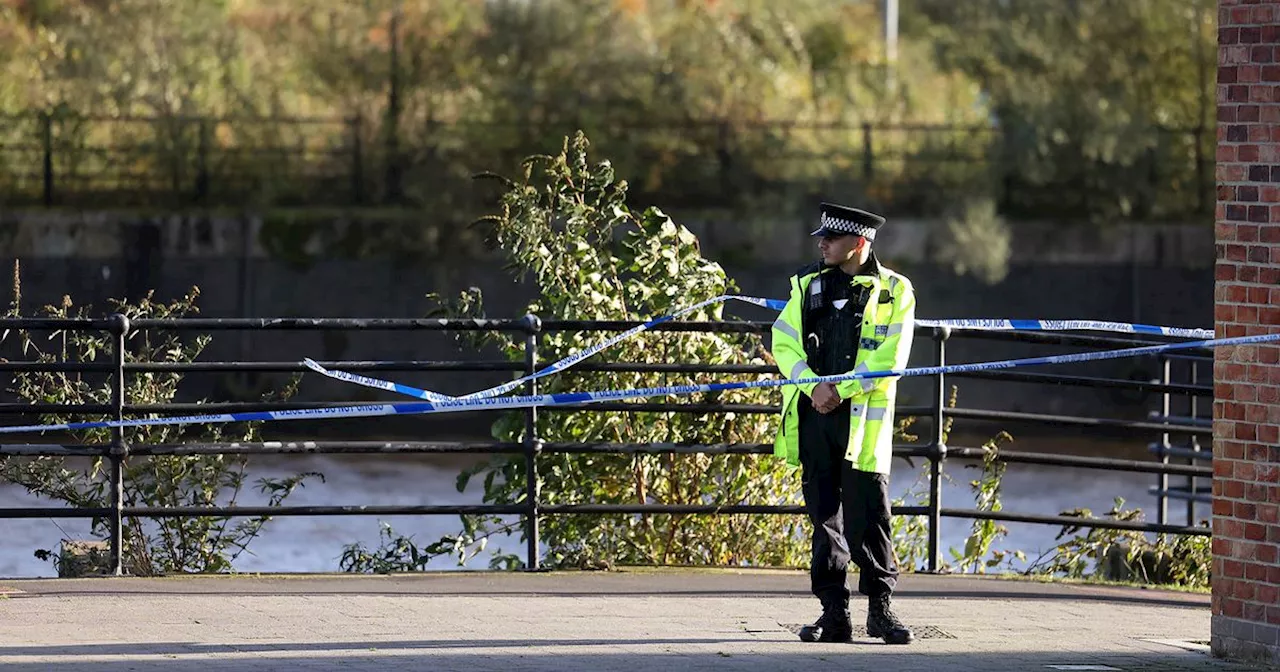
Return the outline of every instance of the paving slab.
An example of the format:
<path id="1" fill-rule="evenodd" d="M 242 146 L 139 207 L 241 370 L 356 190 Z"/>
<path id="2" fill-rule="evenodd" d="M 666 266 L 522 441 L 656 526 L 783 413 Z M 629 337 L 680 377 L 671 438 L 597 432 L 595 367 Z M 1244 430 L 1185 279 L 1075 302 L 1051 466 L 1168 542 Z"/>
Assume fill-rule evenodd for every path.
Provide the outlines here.
<path id="1" fill-rule="evenodd" d="M 842 670 L 1123 671 L 1252 671 L 1261 667 L 1219 660 L 1209 655 L 1210 620 L 1209 597 L 1203 594 L 961 576 L 906 575 L 894 606 L 919 639 L 907 646 L 890 646 L 859 633 L 853 644 L 802 643 L 794 632 L 820 612 L 804 572 L 755 570 L 628 570 L 624 571 L 519 573 L 451 572 L 391 576 L 301 575 L 0 580 L 0 667 L 7 671 L 123 672 L 127 670 L 226 672 L 249 670 L 641 670 Z M 855 620 L 865 617 L 865 600 L 854 598 Z"/>

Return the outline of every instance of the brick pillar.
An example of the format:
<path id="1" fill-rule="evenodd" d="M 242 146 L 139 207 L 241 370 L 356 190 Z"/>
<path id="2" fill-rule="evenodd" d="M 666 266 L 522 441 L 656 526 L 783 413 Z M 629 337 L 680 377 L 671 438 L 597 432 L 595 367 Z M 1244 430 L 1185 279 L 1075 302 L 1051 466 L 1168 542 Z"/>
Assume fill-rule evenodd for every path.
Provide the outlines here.
<path id="1" fill-rule="evenodd" d="M 1280 3 L 1254 0 L 1219 0 L 1219 63 L 1217 85 L 1218 114 L 1215 319 L 1217 336 L 1228 337 L 1280 332 Z M 1212 648 L 1216 655 L 1280 663 L 1280 527 L 1277 521 L 1280 495 L 1280 343 L 1216 349 L 1214 360 Z"/>

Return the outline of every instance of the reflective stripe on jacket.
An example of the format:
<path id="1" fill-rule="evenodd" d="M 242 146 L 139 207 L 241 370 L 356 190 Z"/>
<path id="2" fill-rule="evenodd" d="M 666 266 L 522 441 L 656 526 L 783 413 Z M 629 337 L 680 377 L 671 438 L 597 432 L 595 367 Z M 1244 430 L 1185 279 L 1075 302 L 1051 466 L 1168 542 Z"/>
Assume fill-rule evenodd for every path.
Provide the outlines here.
<path id="1" fill-rule="evenodd" d="M 853 278 L 854 283 L 872 287 L 861 329 L 859 348 L 853 373 L 905 369 L 913 341 L 915 305 L 914 289 L 906 277 L 880 265 L 878 275 L 860 275 Z M 857 470 L 890 474 L 897 376 L 843 381 L 835 385 L 841 399 L 850 399 L 851 419 L 846 456 Z M 824 272 L 840 272 L 836 269 L 815 270 L 811 268 L 792 276 L 789 300 L 772 328 L 771 352 L 781 373 L 791 380 L 816 377 L 808 365 L 804 342 L 803 305 L 806 290 L 813 278 Z M 816 383 L 782 386 L 783 398 L 782 415 L 775 441 L 774 454 L 794 466 L 799 466 L 799 403 L 811 403 L 809 398 Z"/>

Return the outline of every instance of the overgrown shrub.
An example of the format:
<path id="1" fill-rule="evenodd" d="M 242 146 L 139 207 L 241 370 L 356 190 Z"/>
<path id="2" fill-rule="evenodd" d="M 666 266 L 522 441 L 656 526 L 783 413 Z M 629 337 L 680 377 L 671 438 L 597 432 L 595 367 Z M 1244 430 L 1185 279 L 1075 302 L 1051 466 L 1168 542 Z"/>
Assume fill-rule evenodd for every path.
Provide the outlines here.
<path id="1" fill-rule="evenodd" d="M 541 296 L 527 310 L 546 319 L 642 320 L 736 291 L 721 266 L 701 256 L 695 236 L 654 207 L 636 212 L 626 205 L 627 182 L 616 179 L 610 163 L 589 164 L 586 138 L 580 133 L 556 156 L 531 157 L 519 182 L 506 181 L 500 214 L 483 222 L 507 256 L 513 273 L 537 283 Z M 799 565 L 808 553 L 800 516 L 646 514 L 642 515 L 555 515 L 541 519 L 547 566 L 603 567 L 621 564 Z M 538 462 L 547 504 L 626 503 L 690 504 L 799 503 L 799 481 L 781 461 L 769 456 L 665 454 L 544 454 Z M 546 412 L 539 414 L 538 437 L 549 442 L 673 444 L 772 443 L 774 420 L 765 414 L 737 413 L 692 414 L 636 410 L 624 412 Z M 751 334 L 655 332 L 625 342 L 596 357 L 599 362 L 694 362 L 704 364 L 765 364 L 771 361 L 760 337 Z M 541 392 L 633 388 L 718 380 L 713 374 L 606 373 L 570 369 L 542 381 Z M 496 458 L 461 475 L 459 490 L 481 479 L 485 502 L 506 504 L 524 502 L 525 461 L 521 456 Z M 464 561 L 491 535 L 512 533 L 510 523 L 494 517 L 464 517 L 464 532 L 428 550 L 454 552 Z M 544 333 L 537 348 L 540 362 L 558 360 L 612 335 L 595 332 Z M 777 390 L 739 390 L 684 398 L 687 403 L 774 404 Z M 493 435 L 500 440 L 521 440 L 524 428 L 523 414 L 513 412 L 494 423 Z M 453 302 L 455 314 L 482 316 L 484 298 L 474 291 Z M 514 359 L 523 359 L 523 340 L 502 335 L 483 338 Z M 724 320 L 722 306 L 711 306 L 687 317 L 693 320 Z M 497 566 L 518 566 L 516 557 L 499 553 L 493 558 Z M 344 568 L 359 571 L 374 569 L 366 562 L 344 562 Z"/>
<path id="2" fill-rule="evenodd" d="M 1211 576 L 1212 560 L 1211 539 L 1207 536 L 1149 534 L 1138 531 L 1110 529 L 1085 529 L 1078 526 L 1064 526 L 1056 538 L 1063 541 L 1030 564 L 1024 573 L 1030 575 L 1064 576 L 1071 578 L 1098 578 L 1148 584 L 1172 584 L 1207 590 Z M 1142 522 L 1142 509 L 1126 509 L 1124 498 L 1117 497 L 1104 518 L 1117 521 Z M 1060 514 L 1085 518 L 1093 518 L 1093 512 L 1085 507 Z"/>
<path id="3" fill-rule="evenodd" d="M 139 575 L 228 571 L 270 519 L 270 515 L 239 519 L 219 517 L 124 518 L 123 540 L 126 568 Z M 124 506 L 167 507 L 235 506 L 247 484 L 247 458 L 243 456 L 202 455 L 127 457 L 123 477 Z M 106 507 L 110 505 L 110 469 L 106 457 L 89 458 L 87 466 L 63 457 L 0 457 L 0 479 L 20 485 L 34 495 L 76 507 Z M 108 404 L 111 400 L 111 380 L 106 374 L 20 371 L 14 374 L 12 392 L 24 402 L 50 404 Z M 56 331 L 39 340 L 29 332 L 20 330 L 0 335 L 0 341 L 16 337 L 24 357 L 32 361 L 82 363 L 109 360 L 112 336 L 89 331 Z M 226 425 L 132 427 L 124 429 L 125 442 L 132 445 L 182 442 L 257 441 L 261 422 Z M 186 341 L 171 332 L 132 332 L 126 346 L 126 362 L 194 362 L 212 340 L 205 334 Z M 133 404 L 160 404 L 173 402 L 183 377 L 179 372 L 127 373 L 124 397 Z M 134 303 L 112 300 L 111 310 L 131 318 L 179 318 L 197 313 L 198 288 L 193 288 L 187 295 L 164 304 L 148 296 Z M 308 472 L 281 479 L 261 478 L 254 481 L 259 492 L 267 496 L 267 506 L 278 506 L 310 477 L 323 478 L 323 474 Z M 58 306 L 44 306 L 39 315 L 54 318 L 85 318 L 92 314 L 87 307 L 76 307 L 68 296 Z M 111 441 L 111 429 L 76 431 L 70 443 L 105 444 Z M 20 317 L 21 285 L 15 265 L 14 299 L 5 317 Z M 47 424 L 84 420 L 64 414 L 46 414 L 40 419 Z M 90 532 L 96 537 L 107 538 L 107 520 L 93 519 Z M 268 398 L 286 399 L 294 393 L 296 380 Z M 35 555 L 59 563 L 58 553 L 42 548 Z"/>

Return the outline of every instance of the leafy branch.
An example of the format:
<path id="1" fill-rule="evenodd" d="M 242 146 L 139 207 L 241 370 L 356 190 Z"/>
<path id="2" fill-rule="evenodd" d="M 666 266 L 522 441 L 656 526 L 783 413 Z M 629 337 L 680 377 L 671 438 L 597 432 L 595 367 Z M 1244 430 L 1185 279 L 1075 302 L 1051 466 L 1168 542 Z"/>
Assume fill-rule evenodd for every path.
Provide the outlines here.
<path id="1" fill-rule="evenodd" d="M 272 517 L 263 515 L 232 523 L 230 516 L 170 517 L 154 519 L 125 518 L 123 533 L 126 565 L 132 573 L 147 575 L 177 572 L 227 572 Z M 123 504 L 127 507 L 235 507 L 246 485 L 248 460 L 245 456 L 208 455 L 188 456 L 126 457 L 123 472 Z M 43 456 L 26 459 L 0 458 L 0 479 L 22 486 L 31 494 L 77 507 L 108 507 L 112 485 L 105 457 L 94 457 L 85 467 L 73 467 L 63 457 Z M 112 401 L 112 382 L 110 374 L 20 370 L 14 374 L 12 392 L 25 402 L 64 405 L 106 405 Z M 38 342 L 27 329 L 0 335 L 0 343 L 12 336 L 19 339 L 23 356 L 33 363 L 91 363 L 111 353 L 111 337 L 91 331 L 57 330 Z M 125 362 L 189 363 L 195 361 L 212 340 L 204 333 L 186 341 L 174 332 L 149 331 L 129 333 L 124 354 Z M 125 428 L 124 439 L 130 445 L 177 443 L 187 440 L 211 442 L 260 440 L 260 422 L 191 427 L 161 426 Z M 175 401 L 183 376 L 179 372 L 145 372 L 127 374 L 124 397 L 135 404 L 166 404 Z M 149 294 L 135 303 L 111 299 L 111 310 L 133 319 L 185 317 L 197 313 L 198 287 L 168 303 L 158 302 Z M 324 475 L 309 471 L 281 479 L 261 477 L 254 482 L 258 492 L 267 496 L 267 506 L 277 507 L 308 480 Z M 52 318 L 88 318 L 91 313 L 65 296 L 61 304 L 43 307 L 38 314 Z M 97 429 L 72 433 L 75 441 L 87 444 L 109 444 L 111 430 Z M 6 317 L 22 316 L 20 266 L 14 265 L 13 296 Z M 277 391 L 263 396 L 263 401 L 288 399 L 295 393 L 298 379 L 294 376 Z M 101 539 L 108 535 L 106 519 L 93 519 L 90 534 Z M 46 414 L 45 421 L 63 422 L 73 419 L 66 412 Z M 56 553 L 41 549 L 36 556 L 60 562 Z"/>

